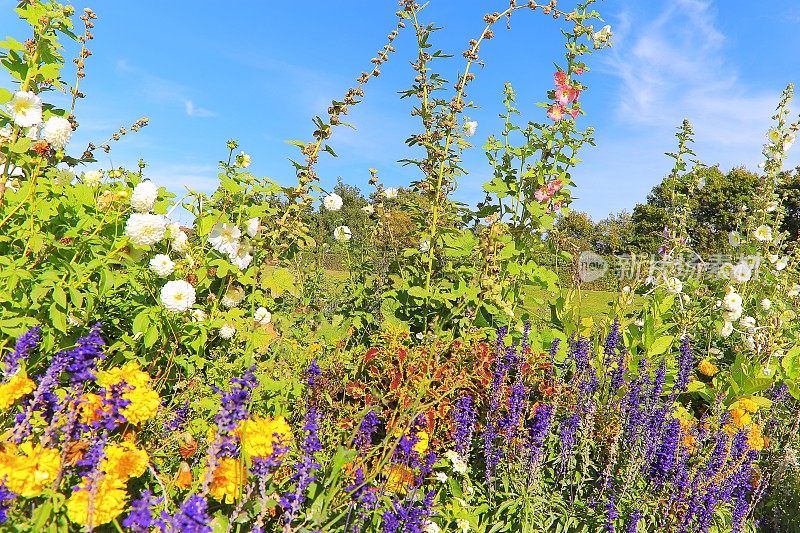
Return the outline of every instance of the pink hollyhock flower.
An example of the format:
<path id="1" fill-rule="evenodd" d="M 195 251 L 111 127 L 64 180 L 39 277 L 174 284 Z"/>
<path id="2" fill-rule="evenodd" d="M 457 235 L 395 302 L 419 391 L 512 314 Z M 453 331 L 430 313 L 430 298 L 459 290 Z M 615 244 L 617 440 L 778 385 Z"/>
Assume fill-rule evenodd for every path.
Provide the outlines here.
<path id="1" fill-rule="evenodd" d="M 563 105 L 557 103 L 553 105 L 548 109 L 547 114 L 548 117 L 555 122 L 561 121 L 564 117 L 565 109 Z"/>
<path id="2" fill-rule="evenodd" d="M 571 86 L 561 86 L 556 90 L 555 95 L 555 100 L 563 106 L 565 106 L 577 100 L 579 94 L 578 90 Z"/>
<path id="3" fill-rule="evenodd" d="M 556 87 L 560 88 L 568 85 L 567 73 L 563 71 L 557 71 L 554 75 L 554 80 Z"/>
<path id="4" fill-rule="evenodd" d="M 563 186 L 563 182 L 558 179 L 546 184 L 546 190 L 549 196 L 552 196 L 560 190 Z"/>
<path id="5" fill-rule="evenodd" d="M 578 67 L 574 69 L 575 74 L 579 75 L 584 73 L 584 69 L 582 67 Z"/>
<path id="6" fill-rule="evenodd" d="M 573 119 L 576 119 L 577 117 L 580 113 L 580 108 L 578 107 L 572 107 L 569 111 L 569 112 Z"/>
<path id="7" fill-rule="evenodd" d="M 537 201 L 544 203 L 549 201 L 550 200 L 550 196 L 547 191 L 548 190 L 544 187 L 540 187 L 534 194 L 535 197 Z"/>

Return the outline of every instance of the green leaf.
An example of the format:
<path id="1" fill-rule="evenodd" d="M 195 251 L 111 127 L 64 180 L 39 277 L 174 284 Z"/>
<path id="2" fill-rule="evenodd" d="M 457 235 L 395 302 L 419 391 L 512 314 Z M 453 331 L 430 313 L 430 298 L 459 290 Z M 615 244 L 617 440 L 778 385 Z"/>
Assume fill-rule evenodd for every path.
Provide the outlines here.
<path id="1" fill-rule="evenodd" d="M 53 290 L 53 299 L 61 308 L 66 309 L 67 305 L 67 297 L 65 291 L 59 286 L 55 286 Z"/>
<path id="2" fill-rule="evenodd" d="M 52 325 L 59 331 L 65 333 L 67 332 L 67 315 L 55 302 L 50 305 L 49 310 L 49 315 Z"/>
<path id="3" fill-rule="evenodd" d="M 674 336 L 661 336 L 655 340 L 649 348 L 648 353 L 652 356 L 660 355 L 666 352 L 669 348 L 674 340 Z"/>

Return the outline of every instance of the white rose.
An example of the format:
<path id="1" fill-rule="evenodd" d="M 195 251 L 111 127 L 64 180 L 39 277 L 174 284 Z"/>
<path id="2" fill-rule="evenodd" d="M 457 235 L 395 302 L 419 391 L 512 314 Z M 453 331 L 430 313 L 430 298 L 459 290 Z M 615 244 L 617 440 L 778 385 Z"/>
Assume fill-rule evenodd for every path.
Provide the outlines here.
<path id="1" fill-rule="evenodd" d="M 136 185 L 131 196 L 131 205 L 133 209 L 139 212 L 144 213 L 151 211 L 158 197 L 158 187 L 152 182 L 148 180 L 145 180 Z"/>
<path id="2" fill-rule="evenodd" d="M 55 149 L 63 149 L 69 141 L 73 131 L 70 122 L 65 118 L 57 116 L 53 116 L 45 121 L 42 131 L 42 138 L 50 144 Z"/>
<path id="3" fill-rule="evenodd" d="M 734 309 L 728 310 L 723 313 L 723 317 L 725 321 L 732 322 L 738 320 L 741 316 L 743 312 L 742 307 Z"/>
<path id="4" fill-rule="evenodd" d="M 770 309 L 771 305 L 771 300 L 767 298 L 763 298 L 760 303 L 763 310 L 767 311 Z"/>
<path id="5" fill-rule="evenodd" d="M 397 188 L 393 187 L 388 187 L 390 188 L 385 189 L 384 194 L 387 199 L 392 199 L 397 198 L 399 192 Z"/>
<path id="6" fill-rule="evenodd" d="M 201 309 L 194 309 L 191 314 L 192 321 L 195 322 L 202 322 L 206 320 L 207 318 L 207 314 Z"/>
<path id="7" fill-rule="evenodd" d="M 731 322 L 725 321 L 721 329 L 720 333 L 722 337 L 729 337 L 733 331 L 733 325 Z"/>
<path id="8" fill-rule="evenodd" d="M 38 96 L 29 91 L 18 91 L 13 96 L 11 100 L 6 107 L 14 123 L 23 128 L 34 126 L 40 123 L 42 119 L 42 101 Z"/>
<path id="9" fill-rule="evenodd" d="M 257 326 L 265 326 L 271 322 L 272 315 L 265 307 L 260 307 L 255 310 L 254 316 L 254 321 Z"/>
<path id="10" fill-rule="evenodd" d="M 446 483 L 448 479 L 448 475 L 443 472 L 436 472 L 435 475 L 436 480 L 440 482 L 441 483 Z"/>
<path id="11" fill-rule="evenodd" d="M 233 325 L 226 323 L 219 329 L 219 336 L 222 338 L 227 340 L 230 339 L 235 335 L 236 331 L 235 327 Z"/>
<path id="12" fill-rule="evenodd" d="M 367 204 L 361 208 L 362 211 L 368 215 L 370 215 L 374 213 L 374 206 L 371 204 Z"/>
<path id="13" fill-rule="evenodd" d="M 350 240 L 352 236 L 351 231 L 348 226 L 340 226 L 335 229 L 333 233 L 334 239 L 341 242 L 345 242 Z"/>
<path id="14" fill-rule="evenodd" d="M 343 200 L 339 195 L 335 193 L 331 193 L 323 198 L 323 204 L 326 210 L 331 211 L 336 211 L 340 210 L 343 204 Z"/>
<path id="15" fill-rule="evenodd" d="M 174 313 L 179 313 L 187 311 L 194 304 L 196 297 L 195 288 L 190 284 L 183 280 L 174 280 L 166 283 L 162 288 L 160 293 L 161 301 L 166 309 Z"/>
<path id="16" fill-rule="evenodd" d="M 242 150 L 236 157 L 236 164 L 242 168 L 246 168 L 250 166 L 251 162 L 251 156 Z"/>
<path id="17" fill-rule="evenodd" d="M 744 329 L 750 333 L 754 333 L 756 326 L 756 321 L 754 317 L 746 316 L 740 320 L 740 326 Z"/>
<path id="18" fill-rule="evenodd" d="M 158 254 L 149 261 L 150 268 L 154 273 L 160 277 L 166 277 L 173 273 L 176 264 L 171 260 L 169 256 L 164 254 Z"/>
<path id="19" fill-rule="evenodd" d="M 738 293 L 734 292 L 728 292 L 723 298 L 722 304 L 729 310 L 733 310 L 738 309 L 742 307 L 742 298 Z"/>
<path id="20" fill-rule="evenodd" d="M 430 521 L 426 521 L 422 528 L 422 532 L 425 533 L 440 533 L 440 529 L 438 525 L 433 522 Z"/>
<path id="21" fill-rule="evenodd" d="M 786 257 L 782 257 L 776 261 L 774 267 L 776 271 L 781 271 L 785 269 L 788 265 L 788 260 Z"/>
<path id="22" fill-rule="evenodd" d="M 138 246 L 149 246 L 155 244 L 163 239 L 166 231 L 166 221 L 162 216 L 158 215 L 138 213 L 132 213 L 126 223 L 125 233 L 134 244 Z"/>

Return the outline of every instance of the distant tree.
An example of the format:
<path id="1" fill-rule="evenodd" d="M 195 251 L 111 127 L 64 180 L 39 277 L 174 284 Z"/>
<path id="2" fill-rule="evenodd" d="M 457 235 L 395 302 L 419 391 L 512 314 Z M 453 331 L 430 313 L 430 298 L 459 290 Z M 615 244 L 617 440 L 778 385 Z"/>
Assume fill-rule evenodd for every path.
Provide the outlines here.
<path id="1" fill-rule="evenodd" d="M 717 165 L 673 179 L 666 179 L 652 189 L 645 204 L 636 204 L 632 217 L 633 232 L 630 244 L 631 251 L 655 252 L 662 242 L 662 233 L 673 215 L 672 206 L 676 197 L 686 196 L 689 212 L 687 220 L 692 249 L 702 254 L 711 254 L 723 250 L 726 245 L 728 232 L 734 230 L 759 187 L 762 177 L 741 167 L 735 168 L 724 174 Z M 793 239 L 797 239 L 800 228 L 800 184 L 797 179 L 798 169 L 787 174 L 786 184 L 780 187 L 778 192 L 782 195 L 787 212 L 781 229 L 789 231 Z M 688 194 L 692 187 L 695 193 Z"/>
<path id="2" fill-rule="evenodd" d="M 598 234 L 596 226 L 587 213 L 578 211 L 571 210 L 565 215 L 560 216 L 557 220 L 551 233 L 549 238 L 558 240 L 559 248 L 574 254 L 589 250 L 596 250 L 596 244 L 598 240 Z"/>
<path id="3" fill-rule="evenodd" d="M 632 214 L 624 210 L 617 214 L 611 214 L 606 218 L 600 221 L 596 225 L 596 234 L 595 249 L 598 253 L 605 254 L 620 254 L 628 251 L 634 234 L 634 226 Z"/>

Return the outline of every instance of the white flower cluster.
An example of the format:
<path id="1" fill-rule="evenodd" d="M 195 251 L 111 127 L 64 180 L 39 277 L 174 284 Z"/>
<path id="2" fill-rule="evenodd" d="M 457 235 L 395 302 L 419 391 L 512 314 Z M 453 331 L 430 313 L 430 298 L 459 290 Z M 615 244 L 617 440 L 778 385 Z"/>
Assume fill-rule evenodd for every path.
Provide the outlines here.
<path id="1" fill-rule="evenodd" d="M 131 205 L 134 210 L 140 213 L 147 213 L 152 210 L 158 197 L 159 188 L 152 182 L 148 180 L 145 180 L 136 185 L 131 196 Z"/>
<path id="2" fill-rule="evenodd" d="M 340 210 L 343 204 L 343 199 L 339 195 L 335 193 L 331 193 L 323 198 L 322 203 L 326 210 L 331 211 L 336 211 Z"/>
<path id="3" fill-rule="evenodd" d="M 40 137 L 56 150 L 63 149 L 68 143 L 73 132 L 72 125 L 67 118 L 59 116 L 51 116 L 42 123 L 43 117 L 42 101 L 35 93 L 28 91 L 18 91 L 12 97 L 6 108 L 14 124 L 21 128 L 29 128 L 25 135 L 33 140 Z"/>
<path id="4" fill-rule="evenodd" d="M 228 223 L 217 223 L 212 229 L 208 240 L 214 249 L 223 254 L 228 256 L 230 261 L 241 270 L 245 270 L 249 266 L 253 259 L 252 253 L 253 249 L 249 243 L 241 240 L 242 236 L 242 232 L 236 225 Z M 251 218 L 245 224 L 246 232 L 251 238 L 256 236 L 260 228 L 260 220 L 257 218 Z"/>
<path id="5" fill-rule="evenodd" d="M 349 241 L 352 237 L 352 233 L 349 227 L 344 225 L 336 228 L 333 233 L 334 239 L 340 242 L 345 242 Z"/>
<path id="6" fill-rule="evenodd" d="M 166 309 L 174 313 L 181 313 L 190 309 L 195 302 L 196 298 L 195 290 L 193 286 L 184 280 L 173 280 L 168 282 L 162 287 L 160 295 L 161 301 Z"/>

